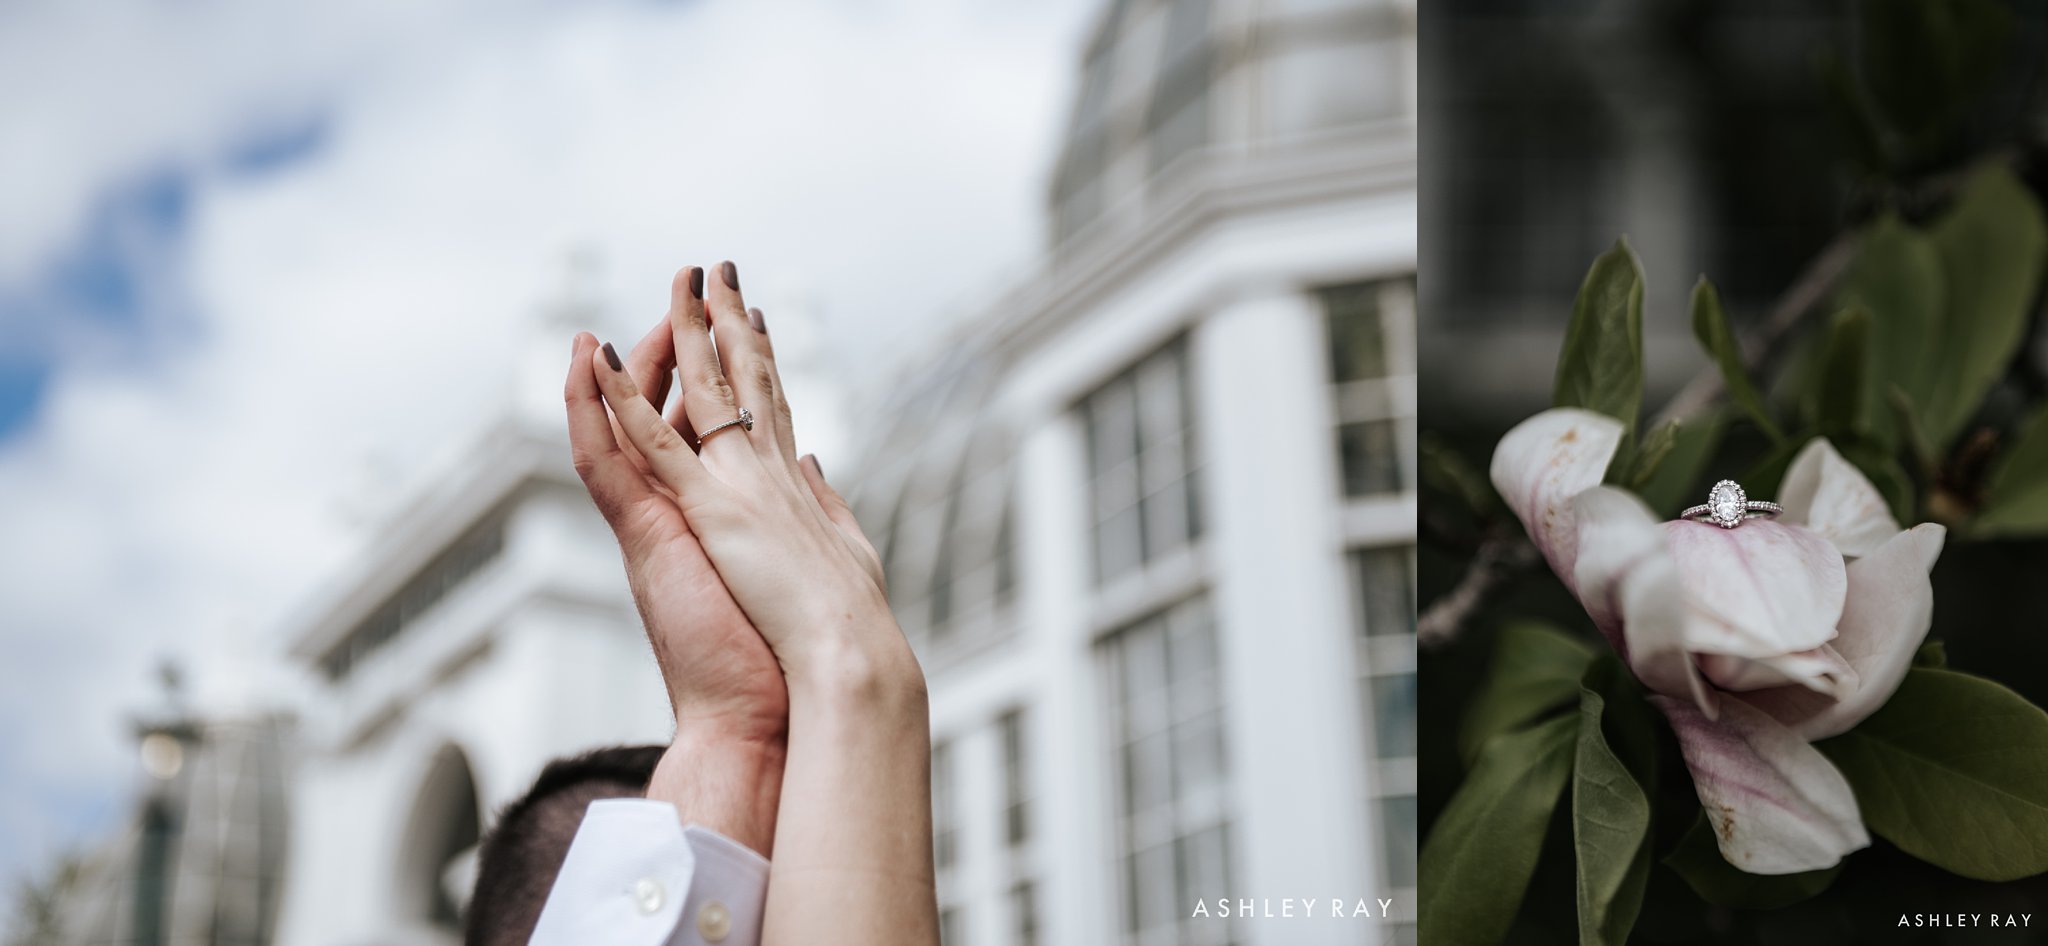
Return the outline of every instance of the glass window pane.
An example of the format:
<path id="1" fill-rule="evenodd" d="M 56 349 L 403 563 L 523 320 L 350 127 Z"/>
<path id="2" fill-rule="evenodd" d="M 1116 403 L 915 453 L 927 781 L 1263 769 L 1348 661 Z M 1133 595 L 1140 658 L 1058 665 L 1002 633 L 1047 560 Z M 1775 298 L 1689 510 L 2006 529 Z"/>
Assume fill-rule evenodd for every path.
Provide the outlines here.
<path id="1" fill-rule="evenodd" d="M 1386 759 L 1415 757 L 1416 751 L 1415 721 L 1416 703 L 1416 676 L 1411 673 L 1367 678 L 1371 695 L 1375 752 L 1378 758 Z"/>
<path id="2" fill-rule="evenodd" d="M 1402 462 L 1396 421 L 1388 419 L 1358 422 L 1342 425 L 1339 432 L 1341 465 L 1346 496 L 1361 496 L 1398 492 L 1403 488 Z"/>
<path id="3" fill-rule="evenodd" d="M 1173 925 L 1177 919 L 1175 869 L 1172 845 L 1159 845 L 1140 852 L 1128 861 L 1131 873 L 1129 880 L 1133 895 L 1132 930 L 1142 930 Z"/>
<path id="4" fill-rule="evenodd" d="M 1345 42 L 1292 45 L 1266 61 L 1265 106 L 1271 132 L 1283 135 L 1354 124 L 1394 115 L 1403 108 L 1406 90 L 1400 42 L 1394 40 L 1373 38 Z"/>
<path id="5" fill-rule="evenodd" d="M 1327 314 L 1333 381 L 1339 383 L 1385 377 L 1389 368 L 1379 304 L 1380 284 L 1366 283 L 1326 290 L 1323 294 Z"/>
<path id="6" fill-rule="evenodd" d="M 1035 886 L 1028 881 L 1014 885 L 1010 893 L 1013 942 L 1018 946 L 1036 946 L 1038 939 L 1038 925 Z"/>
<path id="7" fill-rule="evenodd" d="M 1126 814 L 1141 814 L 1166 803 L 1171 799 L 1169 734 L 1163 732 L 1141 738 L 1125 747 L 1125 762 Z"/>
<path id="8" fill-rule="evenodd" d="M 1225 771 L 1222 718 L 1220 713 L 1213 713 L 1175 727 L 1173 743 L 1173 755 L 1175 770 L 1175 793 L 1177 797 L 1186 797 L 1195 792 L 1208 789 L 1222 782 Z"/>
<path id="9" fill-rule="evenodd" d="M 1418 838 L 1417 801 L 1414 795 L 1379 798 L 1380 845 L 1385 875 L 1381 887 L 1386 888 L 1413 887 L 1417 884 L 1416 857 Z"/>
<path id="10" fill-rule="evenodd" d="M 1117 577 L 1138 566 L 1141 562 L 1142 546 L 1139 509 L 1134 504 L 1102 522 L 1097 529 L 1096 543 L 1098 578 L 1103 581 Z"/>
<path id="11" fill-rule="evenodd" d="M 1128 381 L 1120 380 L 1110 384 L 1091 397 L 1088 411 L 1092 468 L 1098 473 L 1115 467 L 1136 456 L 1138 445 L 1137 413 L 1134 392 Z"/>
<path id="12" fill-rule="evenodd" d="M 1232 936 L 1228 923 L 1189 924 L 1183 915 L 1194 890 L 1206 888 L 1205 896 L 1225 896 L 1227 824 L 1220 821 L 1219 792 L 1228 778 L 1227 740 L 1220 702 L 1215 629 L 1208 603 L 1198 596 L 1108 637 L 1101 648 L 1119 728 L 1112 736 L 1122 793 L 1118 842 L 1124 877 L 1125 928 L 1135 934 L 1126 941 L 1141 946 L 1178 943 L 1223 946 Z"/>
<path id="13" fill-rule="evenodd" d="M 1177 341 L 1146 358 L 1087 398 L 1081 411 L 1087 430 L 1091 479 L 1091 502 L 1097 524 L 1096 551 L 1096 581 L 1101 584 L 1187 544 L 1201 529 L 1193 465 L 1196 454 L 1190 430 L 1185 342 Z"/>
<path id="14" fill-rule="evenodd" d="M 1211 898 L 1226 895 L 1229 889 L 1228 853 L 1225 827 L 1218 825 L 1193 833 L 1177 842 L 1180 866 L 1178 902 L 1191 905 L 1199 898 Z M 1230 925 L 1228 921 L 1188 918 L 1183 912 L 1183 944 L 1227 942 Z"/>
<path id="15" fill-rule="evenodd" d="M 1354 587 L 1357 598 L 1357 631 L 1361 636 L 1407 634 L 1415 633 L 1414 585 L 1411 548 L 1403 546 L 1360 550 L 1352 553 L 1354 569 Z"/>
<path id="16" fill-rule="evenodd" d="M 1146 498 L 1143 509 L 1147 558 L 1155 559 L 1165 552 L 1188 544 L 1191 528 L 1187 515 L 1189 506 L 1186 495 L 1186 481 L 1182 480 L 1167 485 Z"/>

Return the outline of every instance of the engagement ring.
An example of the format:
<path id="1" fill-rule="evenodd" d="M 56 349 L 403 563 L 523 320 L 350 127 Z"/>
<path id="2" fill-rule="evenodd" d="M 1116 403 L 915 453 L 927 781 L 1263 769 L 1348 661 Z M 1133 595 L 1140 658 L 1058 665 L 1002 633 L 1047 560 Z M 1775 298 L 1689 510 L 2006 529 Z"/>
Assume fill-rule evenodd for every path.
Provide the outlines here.
<path id="1" fill-rule="evenodd" d="M 697 439 L 700 445 L 710 436 L 725 429 L 737 426 L 750 432 L 754 425 L 754 420 L 749 410 L 743 407 L 738 410 L 738 416 L 734 419 L 714 426 L 697 434 Z"/>
<path id="2" fill-rule="evenodd" d="M 1779 503 L 1748 500 L 1741 486 L 1734 481 L 1723 479 L 1711 488 L 1707 503 L 1688 508 L 1681 514 L 1680 519 L 1711 522 L 1727 529 L 1735 528 L 1751 517 L 1772 517 L 1784 512 Z"/>

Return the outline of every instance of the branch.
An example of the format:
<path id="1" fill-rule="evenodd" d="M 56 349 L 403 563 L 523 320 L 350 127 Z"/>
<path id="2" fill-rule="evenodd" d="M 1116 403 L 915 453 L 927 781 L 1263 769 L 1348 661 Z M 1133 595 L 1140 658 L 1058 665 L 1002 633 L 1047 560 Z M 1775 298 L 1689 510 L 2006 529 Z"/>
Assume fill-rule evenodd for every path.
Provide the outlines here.
<path id="1" fill-rule="evenodd" d="M 1508 582 L 1540 564 L 1541 558 L 1520 529 L 1492 535 L 1479 546 L 1457 586 L 1431 604 L 1417 619 L 1417 644 L 1422 647 L 1437 647 L 1454 641 L 1467 621 L 1497 595 Z M 1815 256 L 1773 305 L 1766 319 L 1738 337 L 1746 372 L 1757 373 L 1780 349 L 1778 342 L 1821 304 L 1832 291 L 1855 256 L 1855 233 L 1844 231 Z M 1710 362 L 1677 391 L 1645 429 L 1653 429 L 1667 422 L 1692 417 L 1715 402 L 1724 392 L 1724 381 L 1717 367 Z"/>
<path id="2" fill-rule="evenodd" d="M 1767 318 L 1739 337 L 1745 369 L 1754 374 L 1779 350 L 1778 342 L 1821 303 L 1833 289 L 1855 256 L 1857 241 L 1854 232 L 1843 232 L 1813 258 L 1774 304 Z M 1724 392 L 1725 382 L 1721 374 L 1711 362 L 1692 377 L 1666 404 L 1645 429 L 1652 430 L 1669 421 L 1690 418 L 1712 404 Z"/>
<path id="3" fill-rule="evenodd" d="M 1525 537 L 1518 533 L 1511 536 L 1496 535 L 1481 545 L 1457 586 L 1434 602 L 1417 620 L 1417 646 L 1428 648 L 1439 646 L 1454 639 L 1466 619 L 1474 613 L 1508 581 L 1542 561 L 1536 549 Z"/>

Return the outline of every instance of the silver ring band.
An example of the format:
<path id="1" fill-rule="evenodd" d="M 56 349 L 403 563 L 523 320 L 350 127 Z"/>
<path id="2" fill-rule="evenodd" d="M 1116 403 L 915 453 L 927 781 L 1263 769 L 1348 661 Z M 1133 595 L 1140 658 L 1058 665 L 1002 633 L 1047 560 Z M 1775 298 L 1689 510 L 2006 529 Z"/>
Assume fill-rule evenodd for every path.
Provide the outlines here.
<path id="1" fill-rule="evenodd" d="M 735 419 L 721 423 L 696 434 L 696 438 L 700 446 L 710 436 L 726 429 L 736 426 L 748 431 L 753 430 L 754 420 L 750 412 L 743 407 L 738 410 L 738 415 Z"/>
<path id="2" fill-rule="evenodd" d="M 1745 518 L 1765 518 L 1782 514 L 1783 508 L 1778 503 L 1763 501 L 1746 501 Z M 1713 504 L 1702 504 L 1687 508 L 1678 518 L 1708 521 L 1713 517 Z"/>

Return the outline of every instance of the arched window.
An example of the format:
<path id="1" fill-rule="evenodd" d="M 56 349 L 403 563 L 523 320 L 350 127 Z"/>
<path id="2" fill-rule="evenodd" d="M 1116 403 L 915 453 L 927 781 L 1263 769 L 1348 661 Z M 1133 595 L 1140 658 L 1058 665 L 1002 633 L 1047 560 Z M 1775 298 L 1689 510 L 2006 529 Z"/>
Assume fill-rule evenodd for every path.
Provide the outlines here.
<path id="1" fill-rule="evenodd" d="M 436 754 L 418 790 L 400 844 L 400 860 L 394 876 L 399 886 L 396 892 L 399 914 L 418 928 L 458 934 L 468 890 L 460 866 L 473 860 L 481 829 L 478 794 L 469 763 L 460 748 L 446 744 Z"/>

